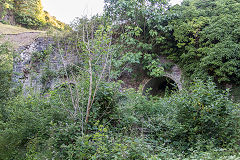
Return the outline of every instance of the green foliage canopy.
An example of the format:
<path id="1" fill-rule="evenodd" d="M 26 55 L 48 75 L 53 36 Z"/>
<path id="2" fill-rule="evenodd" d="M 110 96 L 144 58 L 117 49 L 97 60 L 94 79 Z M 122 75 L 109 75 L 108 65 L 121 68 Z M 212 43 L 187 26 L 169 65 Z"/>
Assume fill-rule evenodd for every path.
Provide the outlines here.
<path id="1" fill-rule="evenodd" d="M 17 22 L 18 23 L 26 27 L 31 28 L 38 28 L 50 26 L 60 29 L 64 29 L 65 25 L 65 24 L 57 20 L 56 19 L 56 18 L 49 15 L 49 13 L 43 10 L 43 7 L 41 3 L 41 0 L 15 0 L 14 3 L 14 8 L 13 10 L 15 14 L 15 18 Z"/>
<path id="2" fill-rule="evenodd" d="M 174 38 L 177 43 L 178 50 L 174 53 L 171 53 L 170 57 L 174 59 L 181 64 L 182 68 L 184 69 L 188 76 L 194 77 L 198 76 L 206 79 L 207 76 L 212 76 L 217 83 L 238 83 L 240 76 L 240 27 L 240 2 L 237 0 L 209 0 L 205 1 L 197 0 L 187 0 L 182 3 L 182 5 L 173 7 L 174 12 L 178 13 L 179 17 L 171 22 L 169 25 L 173 30 L 173 34 Z"/>
<path id="3" fill-rule="evenodd" d="M 206 80 L 209 76 L 213 77 L 214 81 L 221 84 L 232 83 L 238 83 L 240 76 L 240 54 L 240 37 L 239 30 L 240 4 L 238 0 L 213 0 L 215 1 L 187 0 L 183 1 L 182 5 L 176 5 L 172 7 L 168 6 L 167 1 L 159 1 L 151 0 L 145 1 L 141 0 L 123 1 L 106 0 L 105 12 L 110 18 L 116 28 L 115 33 L 115 37 L 120 37 L 117 43 L 121 49 L 117 50 L 121 54 L 127 55 L 131 54 L 138 55 L 139 59 L 132 62 L 142 63 L 144 68 L 148 70 L 151 76 L 158 76 L 163 74 L 156 72 L 156 68 L 160 68 L 161 65 L 157 59 L 159 55 L 165 55 L 180 65 L 186 76 L 192 79 L 196 77 L 202 78 Z M 150 56 L 154 63 L 143 60 Z"/>
<path id="4" fill-rule="evenodd" d="M 169 7 L 168 5 L 168 1 L 164 0 L 133 0 L 129 1 L 125 0 L 120 1 L 112 0 L 105 0 L 105 13 L 108 18 L 112 21 L 115 29 L 115 34 L 116 42 L 119 48 L 117 52 L 118 56 L 122 55 L 122 59 L 117 62 L 117 68 L 122 67 L 127 65 L 125 64 L 134 64 L 138 63 L 142 64 L 147 71 L 152 76 L 158 77 L 164 74 L 163 70 L 164 70 L 157 58 L 158 52 L 157 47 L 160 42 L 164 41 L 163 33 L 164 33 L 170 30 L 167 27 L 167 21 L 173 17 L 174 17 L 174 14 L 166 13 Z"/>
<path id="5" fill-rule="evenodd" d="M 17 24 L 21 25 L 27 28 L 37 29 L 41 28 L 52 27 L 59 29 L 69 29 L 67 25 L 59 21 L 54 17 L 50 16 L 48 12 L 44 11 L 41 2 L 41 0 L 0 0 L 0 19 L 3 19 L 6 15 L 8 13 L 14 14 L 14 18 Z M 2 21 L 5 23 L 10 23 L 8 22 Z"/>

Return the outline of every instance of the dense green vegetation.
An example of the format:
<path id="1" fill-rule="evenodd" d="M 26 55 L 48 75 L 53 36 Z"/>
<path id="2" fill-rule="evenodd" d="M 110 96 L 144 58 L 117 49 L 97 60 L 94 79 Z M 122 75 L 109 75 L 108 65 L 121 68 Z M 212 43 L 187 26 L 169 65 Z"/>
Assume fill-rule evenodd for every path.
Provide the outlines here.
<path id="1" fill-rule="evenodd" d="M 62 30 L 67 28 L 69 27 L 65 24 L 59 21 L 54 17 L 50 16 L 48 12 L 43 10 L 42 3 L 41 5 L 41 0 L 0 0 L 0 9 L 1 13 L 0 15 L 0 19 L 3 19 L 6 15 L 7 17 L 7 13 L 12 13 L 17 24 L 18 24 L 24 27 L 34 29 L 41 29 L 51 27 Z M 2 21 L 3 23 L 7 23 L 6 21 Z"/>
<path id="2" fill-rule="evenodd" d="M 118 29 L 117 33 L 120 43 L 124 52 L 133 53 L 139 55 L 138 58 L 145 66 L 151 72 L 150 75 L 155 76 L 160 75 L 155 69 L 159 64 L 156 60 L 151 59 L 160 55 L 165 55 L 180 65 L 184 71 L 187 77 L 193 79 L 197 77 L 204 79 L 213 78 L 215 82 L 222 84 L 231 83 L 239 83 L 239 76 L 240 70 L 239 65 L 240 61 L 239 52 L 239 33 L 240 2 L 237 0 L 211 0 L 207 1 L 197 0 L 185 0 L 181 6 L 177 5 L 168 9 L 164 2 L 166 1 L 156 1 L 152 0 L 146 1 L 137 0 L 131 1 L 122 1 L 106 0 L 106 12 L 117 25 L 114 26 Z M 151 57 L 149 63 L 148 58 Z M 122 10 L 126 11 L 123 14 Z"/>
<path id="3" fill-rule="evenodd" d="M 240 2 L 237 0 L 227 0 L 203 1 L 200 0 L 196 1 L 185 1 L 182 6 L 173 8 L 173 11 L 179 13 L 179 17 L 170 23 L 173 27 L 173 36 L 177 42 L 178 50 L 172 57 L 176 59 L 182 58 L 178 61 L 183 67 L 188 75 L 192 75 L 192 77 L 205 77 L 212 76 L 216 82 L 224 84 L 225 83 L 239 83 L 240 74 L 239 69 L 240 57 L 239 58 L 240 47 L 240 32 L 239 28 L 240 22 Z"/>
<path id="4" fill-rule="evenodd" d="M 232 100 L 229 90 L 222 89 L 227 84 L 237 85 L 240 79 L 239 75 L 240 63 L 239 38 L 239 9 L 240 2 L 236 0 L 214 0 L 209 1 L 193 0 L 185 0 L 181 5 L 170 7 L 165 0 L 105 0 L 105 11 L 104 16 L 78 19 L 72 24 L 73 30 L 66 35 L 54 37 L 56 41 L 50 49 L 40 53 L 33 53 L 32 59 L 33 63 L 47 61 L 53 50 L 58 50 L 62 59 L 66 58 L 67 53 L 80 56 L 77 64 L 64 66 L 57 72 L 48 68 L 44 69 L 41 80 L 44 85 L 54 77 L 64 78 L 65 82 L 58 85 L 55 89 L 45 88 L 41 94 L 31 91 L 26 94 L 13 89 L 11 80 L 12 72 L 12 53 L 7 44 L 0 45 L 0 110 L 0 159 L 4 160 L 19 159 L 35 160 L 42 159 L 68 159 L 72 160 L 81 159 L 147 159 L 151 160 L 170 159 L 239 159 L 240 148 L 239 144 L 240 126 L 240 105 Z M 157 57 L 166 56 L 182 67 L 186 83 L 184 89 L 161 97 L 143 96 L 140 90 L 121 88 L 122 81 L 117 81 L 124 71 L 130 73 L 136 65 L 140 66 L 148 73 L 149 77 L 162 77 L 165 71 L 171 68 L 172 64 L 162 64 Z"/>
<path id="5" fill-rule="evenodd" d="M 10 93 L 11 82 L 12 64 L 12 51 L 8 48 L 10 48 L 10 45 L 6 43 L 5 43 L 0 46 L 0 58 L 1 56 L 0 65 L 0 97 L 0 101 L 2 102 L 7 99 Z"/>

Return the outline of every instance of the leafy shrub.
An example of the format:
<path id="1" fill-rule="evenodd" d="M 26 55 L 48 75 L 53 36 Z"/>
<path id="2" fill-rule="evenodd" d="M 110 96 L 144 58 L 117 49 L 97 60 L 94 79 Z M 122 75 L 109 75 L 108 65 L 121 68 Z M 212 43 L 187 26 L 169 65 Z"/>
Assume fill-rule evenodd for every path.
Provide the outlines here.
<path id="1" fill-rule="evenodd" d="M 218 90 L 213 82 L 204 83 L 200 81 L 196 81 L 188 91 L 186 90 L 174 94 L 169 97 L 156 99 L 154 97 L 149 99 L 133 92 L 127 92 L 125 93 L 128 98 L 120 104 L 119 111 L 119 116 L 121 120 L 118 128 L 128 128 L 126 132 L 133 133 L 141 133 L 156 140 L 161 141 L 166 144 L 169 144 L 183 151 L 186 151 L 190 148 L 200 147 L 199 150 L 207 150 L 206 146 L 211 144 L 216 147 L 227 147 L 231 144 L 237 145 L 239 132 L 239 107 L 228 98 L 228 93 Z"/>
<path id="2" fill-rule="evenodd" d="M 180 123 L 179 128 L 179 133 L 172 137 L 174 141 L 183 141 L 189 145 L 193 145 L 200 139 L 204 140 L 208 143 L 211 139 L 215 146 L 221 147 L 225 147 L 229 144 L 238 139 L 239 127 L 239 118 L 236 113 L 239 113 L 239 108 L 228 98 L 229 96 L 227 92 L 225 93 L 217 89 L 215 85 L 211 82 L 205 85 L 202 81 L 197 81 L 190 89 L 190 93 L 186 92 L 171 98 L 174 98 L 172 106 L 178 108 L 178 112 L 176 116 L 176 120 Z"/>
<path id="3" fill-rule="evenodd" d="M 11 79 L 13 66 L 12 63 L 12 52 L 11 47 L 6 43 L 2 43 L 4 44 L 0 44 L 0 120 L 6 120 L 6 111 L 5 106 L 7 101 L 11 96 L 11 88 L 12 84 Z"/>
<path id="4" fill-rule="evenodd" d="M 238 150 L 230 149 L 235 146 L 238 147 L 239 123 L 239 110 L 238 106 L 229 100 L 227 92 L 221 93 L 212 82 L 204 83 L 200 81 L 196 81 L 188 91 L 185 90 L 165 98 L 145 97 L 133 90 L 129 90 L 122 92 L 119 91 L 119 84 L 111 83 L 102 83 L 97 93 L 91 116 L 91 121 L 86 126 L 80 119 L 71 119 L 69 114 L 61 104 L 63 102 L 66 108 L 69 102 L 69 110 L 71 107 L 71 98 L 68 97 L 70 93 L 64 92 L 63 88 L 51 94 L 50 101 L 42 99 L 36 96 L 26 98 L 20 97 L 11 100 L 6 107 L 7 118 L 5 121 L 1 118 L 0 133 L 0 153 L 2 159 L 25 159 L 26 157 L 30 159 L 140 159 L 173 159 L 196 158 L 209 159 L 218 157 L 229 158 Z M 62 102 L 57 99 L 58 95 L 63 93 Z M 98 120 L 102 121 L 94 124 L 92 124 Z M 110 126 L 100 125 L 103 123 Z"/>
<path id="5" fill-rule="evenodd" d="M 6 43 L 2 44 L 0 44 L 0 101 L 2 101 L 6 100 L 7 97 L 9 97 L 11 84 L 11 80 L 12 68 L 13 68 L 12 63 L 12 54 L 11 47 Z"/>
<path id="6" fill-rule="evenodd" d="M 6 120 L 0 119 L 0 155 L 1 159 L 24 159 L 27 145 L 31 141 L 37 137 L 41 139 L 41 144 L 43 144 L 45 140 L 49 138 L 48 130 L 51 122 L 56 123 L 64 117 L 61 112 L 58 108 L 51 108 L 48 102 L 38 96 L 27 97 L 27 98 L 20 96 L 16 96 L 18 97 L 14 98 L 5 105 L 6 115 L 7 116 Z M 44 145 L 39 145 L 42 146 Z"/>
<path id="7" fill-rule="evenodd" d="M 96 121 L 100 121 L 102 124 L 103 120 L 105 123 L 109 123 L 113 125 L 116 123 L 117 117 L 114 117 L 115 114 L 117 109 L 117 104 L 119 101 L 120 96 L 121 98 L 121 93 L 119 92 L 120 88 L 120 83 L 110 82 L 112 83 L 105 82 L 100 85 L 98 90 L 96 96 L 94 103 L 92 114 L 92 118 Z"/>
<path id="8" fill-rule="evenodd" d="M 180 64 L 185 71 L 186 75 L 192 78 L 201 77 L 206 79 L 210 76 L 212 76 L 216 82 L 223 84 L 228 83 L 232 83 L 234 84 L 239 83 L 240 74 L 239 76 L 239 30 L 237 26 L 239 26 L 239 11 L 240 5 L 239 1 L 233 0 L 226 0 L 204 1 L 198 0 L 184 1 L 181 6 L 176 6 L 171 9 L 179 16 L 170 22 L 168 26 L 173 29 L 173 34 L 177 49 L 178 50 L 171 53 L 171 57 Z M 169 49 L 165 50 L 169 52 Z"/>
<path id="9" fill-rule="evenodd" d="M 73 124 L 66 124 L 60 127 L 54 127 L 53 134 L 50 139 L 51 153 L 54 153 L 50 158 L 61 159 L 105 159 L 109 160 L 114 159 L 146 159 L 152 157 L 153 152 L 157 153 L 161 152 L 163 154 L 158 157 L 169 157 L 174 155 L 170 149 L 165 148 L 161 145 L 153 144 L 155 143 L 145 141 L 143 138 L 133 138 L 124 136 L 120 134 L 115 134 L 108 129 L 108 127 L 101 125 L 97 121 L 89 134 L 82 134 L 79 130 L 80 126 L 77 123 Z M 171 153 L 164 153 L 164 151 L 168 151 Z"/>
<path id="10" fill-rule="evenodd" d="M 42 27 L 46 24 L 44 22 L 40 20 L 35 17 L 34 17 L 27 15 L 19 13 L 15 15 L 15 19 L 17 23 L 22 25 L 23 26 L 27 28 L 37 29 Z"/>

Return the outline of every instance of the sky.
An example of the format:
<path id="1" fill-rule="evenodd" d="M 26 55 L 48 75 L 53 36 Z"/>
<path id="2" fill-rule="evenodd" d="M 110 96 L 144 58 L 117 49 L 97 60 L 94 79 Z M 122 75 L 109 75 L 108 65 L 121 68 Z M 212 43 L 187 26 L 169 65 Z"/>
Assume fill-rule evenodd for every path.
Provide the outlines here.
<path id="1" fill-rule="evenodd" d="M 44 10 L 48 11 L 50 14 L 50 15 L 54 16 L 59 20 L 68 24 L 69 24 L 77 17 L 81 17 L 86 15 L 89 17 L 98 13 L 101 14 L 103 11 L 104 4 L 104 0 L 42 0 L 42 3 Z M 171 4 L 178 4 L 183 0 L 171 0 Z"/>

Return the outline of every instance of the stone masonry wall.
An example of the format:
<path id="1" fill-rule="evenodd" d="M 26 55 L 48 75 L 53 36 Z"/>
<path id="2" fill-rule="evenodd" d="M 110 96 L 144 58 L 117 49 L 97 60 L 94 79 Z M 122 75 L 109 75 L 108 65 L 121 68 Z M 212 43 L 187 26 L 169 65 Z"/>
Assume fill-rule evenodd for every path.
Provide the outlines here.
<path id="1" fill-rule="evenodd" d="M 32 44 L 25 46 L 20 47 L 17 51 L 17 53 L 14 59 L 14 65 L 13 69 L 14 73 L 13 80 L 15 82 L 19 85 L 22 85 L 24 94 L 28 93 L 30 89 L 35 92 L 41 92 L 45 87 L 52 89 L 60 83 L 64 81 L 64 79 L 59 79 L 57 76 L 51 79 L 49 78 L 47 82 L 43 85 L 42 78 L 43 74 L 46 69 L 50 70 L 55 73 L 59 72 L 63 68 L 63 64 L 67 65 L 72 63 L 76 63 L 78 61 L 78 57 L 75 55 L 66 55 L 69 53 L 64 53 L 64 55 L 60 55 L 58 51 L 54 46 L 54 41 L 50 38 L 37 38 Z M 39 54 L 46 54 L 45 57 L 39 57 L 42 59 L 36 59 L 35 55 Z M 46 52 L 51 52 L 47 55 Z M 52 50 L 48 48 L 51 46 Z"/>
<path id="2" fill-rule="evenodd" d="M 63 68 L 64 64 L 66 66 L 69 64 L 77 64 L 79 59 L 78 56 L 71 53 L 64 53 L 64 55 L 60 54 L 57 49 L 54 45 L 54 41 L 50 38 L 37 38 L 34 42 L 29 45 L 23 46 L 17 49 L 17 54 L 14 60 L 14 72 L 13 81 L 17 83 L 18 85 L 22 85 L 24 94 L 28 93 L 30 89 L 35 92 L 42 92 L 46 88 L 50 89 L 54 89 L 59 84 L 66 81 L 63 77 L 55 77 L 51 78 L 49 77 L 45 77 L 49 79 L 43 83 L 44 70 L 48 69 L 49 70 L 55 73 L 59 72 Z M 133 87 L 133 88 L 137 89 L 141 86 L 143 86 L 152 79 L 146 75 L 143 70 L 141 70 L 139 65 L 136 70 L 144 75 L 140 76 L 133 82 L 132 76 L 124 76 L 119 79 L 124 80 L 125 88 L 129 88 Z M 179 90 L 183 89 L 182 88 L 182 73 L 180 68 L 174 63 L 170 70 L 166 71 L 164 76 L 169 78 L 173 80 L 177 85 Z M 51 53 L 47 54 L 46 57 L 39 57 L 42 58 L 38 60 L 33 56 L 37 53 L 43 54 L 48 50 L 49 53 L 49 46 L 53 46 L 52 47 Z M 159 57 L 161 64 L 172 63 L 172 62 L 162 55 L 161 57 Z"/>

